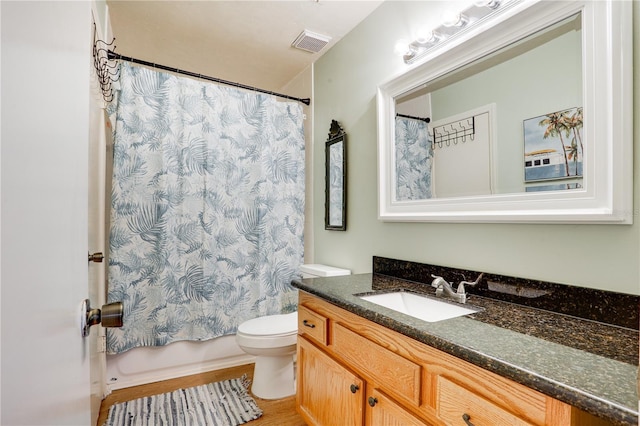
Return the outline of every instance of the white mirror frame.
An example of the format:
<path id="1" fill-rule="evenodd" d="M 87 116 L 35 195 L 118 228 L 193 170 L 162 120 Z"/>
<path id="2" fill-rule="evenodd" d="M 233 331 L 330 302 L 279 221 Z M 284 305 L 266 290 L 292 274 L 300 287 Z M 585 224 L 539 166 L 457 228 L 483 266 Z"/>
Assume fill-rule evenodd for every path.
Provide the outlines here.
<path id="1" fill-rule="evenodd" d="M 611 0 L 569 1 L 511 0 L 509 7 L 448 40 L 439 47 L 429 52 L 402 74 L 379 86 L 377 94 L 378 132 L 378 161 L 379 219 L 385 221 L 442 222 L 593 223 L 631 224 L 633 220 L 633 197 L 632 30 L 632 2 Z M 582 18 L 584 140 L 588 147 L 583 163 L 585 171 L 582 190 L 538 192 L 406 201 L 396 201 L 394 175 L 395 98 L 430 81 L 579 12 Z"/>

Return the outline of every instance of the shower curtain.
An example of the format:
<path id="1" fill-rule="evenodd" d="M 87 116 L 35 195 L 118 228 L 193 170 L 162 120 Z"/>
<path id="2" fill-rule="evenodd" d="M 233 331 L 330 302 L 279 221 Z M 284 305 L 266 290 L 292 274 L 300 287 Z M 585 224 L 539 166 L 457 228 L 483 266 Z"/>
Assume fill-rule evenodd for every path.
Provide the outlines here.
<path id="1" fill-rule="evenodd" d="M 396 201 L 403 201 L 428 199 L 433 197 L 432 184 L 433 149 L 430 135 L 426 121 L 396 116 L 395 125 Z"/>
<path id="2" fill-rule="evenodd" d="M 109 110 L 114 132 L 114 149 L 110 236 L 108 301 L 124 301 L 124 327 L 107 330 L 107 353 L 118 353 L 140 346 L 158 346 L 181 340 L 204 340 L 235 333 L 239 324 L 250 318 L 296 310 L 297 294 L 290 284 L 303 261 L 304 189 L 304 139 L 301 106 L 297 103 L 277 101 L 274 96 L 240 90 L 155 71 L 123 62 L 120 66 L 120 90 Z"/>

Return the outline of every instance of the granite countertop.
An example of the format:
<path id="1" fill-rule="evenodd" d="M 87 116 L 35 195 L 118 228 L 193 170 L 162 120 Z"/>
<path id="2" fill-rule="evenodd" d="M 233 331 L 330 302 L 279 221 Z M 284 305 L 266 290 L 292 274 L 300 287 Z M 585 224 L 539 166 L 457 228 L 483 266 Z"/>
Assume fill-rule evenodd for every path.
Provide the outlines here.
<path id="1" fill-rule="evenodd" d="M 470 294 L 467 305 L 482 308 L 478 313 L 432 323 L 417 319 L 360 299 L 357 295 L 403 289 L 433 296 L 436 290 L 428 285 L 377 274 L 359 274 L 350 276 L 293 280 L 293 286 L 323 299 L 335 305 L 407 336 L 598 416 L 620 425 L 638 425 L 638 331 Z"/>

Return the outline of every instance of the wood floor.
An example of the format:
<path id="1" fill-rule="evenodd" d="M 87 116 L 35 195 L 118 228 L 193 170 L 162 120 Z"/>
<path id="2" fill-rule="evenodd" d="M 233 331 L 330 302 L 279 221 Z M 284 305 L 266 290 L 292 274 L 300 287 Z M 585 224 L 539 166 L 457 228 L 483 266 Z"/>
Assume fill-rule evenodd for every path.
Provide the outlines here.
<path id="1" fill-rule="evenodd" d="M 114 404 L 139 398 L 172 391 L 177 389 L 191 387 L 213 382 L 236 378 L 246 373 L 248 377 L 253 378 L 253 363 L 241 366 L 184 377 L 160 382 L 143 385 L 114 391 L 103 400 L 97 425 L 102 426 L 107 419 L 109 408 Z M 259 419 L 249 422 L 246 426 L 306 426 L 305 422 L 295 410 L 295 396 L 279 400 L 264 400 L 254 396 L 259 407 L 263 410 L 263 414 Z"/>

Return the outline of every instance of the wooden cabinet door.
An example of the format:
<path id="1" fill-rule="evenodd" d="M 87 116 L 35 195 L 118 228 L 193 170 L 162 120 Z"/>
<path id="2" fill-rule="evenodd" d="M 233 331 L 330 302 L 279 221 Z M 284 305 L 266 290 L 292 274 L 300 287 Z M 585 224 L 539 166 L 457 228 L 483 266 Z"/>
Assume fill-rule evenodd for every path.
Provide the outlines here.
<path id="1" fill-rule="evenodd" d="M 299 336 L 297 354 L 297 406 L 299 412 L 308 424 L 319 426 L 361 426 L 363 422 L 363 411 L 365 390 L 363 380 L 352 373 L 304 338 Z"/>
<path id="2" fill-rule="evenodd" d="M 373 389 L 367 397 L 366 420 L 367 418 L 366 426 L 430 426 L 429 424 L 414 416 L 408 412 L 402 407 L 376 389 Z"/>

